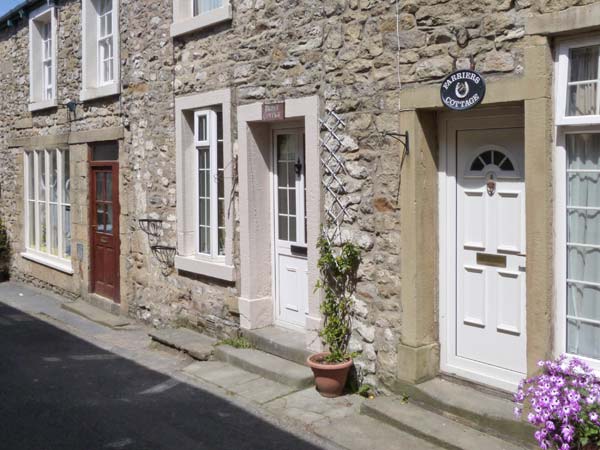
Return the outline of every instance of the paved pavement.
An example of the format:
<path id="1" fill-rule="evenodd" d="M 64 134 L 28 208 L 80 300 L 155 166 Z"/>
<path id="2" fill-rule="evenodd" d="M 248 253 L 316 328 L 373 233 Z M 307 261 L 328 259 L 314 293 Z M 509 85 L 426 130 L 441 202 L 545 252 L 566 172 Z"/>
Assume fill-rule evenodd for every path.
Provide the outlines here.
<path id="1" fill-rule="evenodd" d="M 116 330 L 90 321 L 60 307 L 67 300 L 18 284 L 10 282 L 0 284 L 0 448 L 13 450 L 184 449 L 204 450 L 271 449 L 394 449 L 431 450 L 432 446 L 359 414 L 362 397 L 348 396 L 337 399 L 323 399 L 312 389 L 292 389 L 221 362 L 197 362 L 182 354 L 153 346 L 144 326 L 135 325 Z"/>

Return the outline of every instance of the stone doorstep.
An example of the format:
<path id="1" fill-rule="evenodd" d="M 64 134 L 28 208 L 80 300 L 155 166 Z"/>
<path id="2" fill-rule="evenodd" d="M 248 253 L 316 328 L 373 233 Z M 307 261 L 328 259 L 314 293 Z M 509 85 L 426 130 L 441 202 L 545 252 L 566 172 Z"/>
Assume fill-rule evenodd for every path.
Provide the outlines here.
<path id="1" fill-rule="evenodd" d="M 128 319 L 121 316 L 115 315 L 91 305 L 83 300 L 76 300 L 78 301 L 62 303 L 61 308 L 68 311 L 79 315 L 89 320 L 109 327 L 113 329 L 121 329 L 132 323 Z"/>
<path id="2" fill-rule="evenodd" d="M 215 358 L 222 361 L 238 367 L 249 372 L 259 375 L 265 378 L 282 384 L 300 389 L 308 387 L 313 385 L 314 378 L 311 370 L 307 367 L 285 359 L 254 349 L 239 349 L 226 345 L 220 345 L 215 347 Z"/>
<path id="3" fill-rule="evenodd" d="M 536 448 L 533 442 L 534 428 L 526 422 L 516 419 L 513 414 L 514 403 L 508 398 L 508 394 L 480 389 L 476 386 L 471 386 L 443 378 L 435 378 L 426 382 L 416 385 L 397 383 L 393 389 L 397 392 L 401 392 L 409 397 L 409 402 L 433 413 L 444 416 L 450 420 L 460 423 L 486 434 L 508 440 L 524 448 Z"/>
<path id="4" fill-rule="evenodd" d="M 153 330 L 148 333 L 152 340 L 169 347 L 174 348 L 187 354 L 194 359 L 201 361 L 205 361 L 210 360 L 214 352 L 214 346 L 217 340 L 186 328 L 167 329 L 157 329 Z"/>
<path id="5" fill-rule="evenodd" d="M 414 436 L 427 441 L 437 446 L 450 450 L 521 450 L 526 448 L 472 428 L 464 424 L 411 403 L 404 401 L 398 397 L 380 397 L 363 403 L 361 410 L 363 414 L 386 423 Z"/>
<path id="6" fill-rule="evenodd" d="M 367 416 L 354 415 L 331 421 L 314 428 L 313 432 L 318 436 L 330 442 L 347 450 L 363 450 L 367 449 L 376 450 L 438 450 L 439 447 L 397 428 Z M 478 450 L 487 450 L 486 446 Z"/>
<path id="7" fill-rule="evenodd" d="M 306 361 L 312 352 L 306 348 L 306 336 L 304 333 L 274 326 L 253 330 L 242 330 L 242 335 L 257 349 L 262 351 L 296 363 L 302 365 L 306 365 Z"/>

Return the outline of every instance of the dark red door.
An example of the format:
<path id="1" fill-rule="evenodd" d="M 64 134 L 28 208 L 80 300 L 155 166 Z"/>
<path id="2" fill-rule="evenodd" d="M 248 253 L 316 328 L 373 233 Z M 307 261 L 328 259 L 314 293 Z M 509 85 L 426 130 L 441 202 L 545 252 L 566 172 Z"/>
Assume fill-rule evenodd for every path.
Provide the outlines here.
<path id="1" fill-rule="evenodd" d="M 119 302 L 119 206 L 118 183 L 118 163 L 98 162 L 91 162 L 91 169 L 91 241 L 91 290 L 99 295 Z"/>

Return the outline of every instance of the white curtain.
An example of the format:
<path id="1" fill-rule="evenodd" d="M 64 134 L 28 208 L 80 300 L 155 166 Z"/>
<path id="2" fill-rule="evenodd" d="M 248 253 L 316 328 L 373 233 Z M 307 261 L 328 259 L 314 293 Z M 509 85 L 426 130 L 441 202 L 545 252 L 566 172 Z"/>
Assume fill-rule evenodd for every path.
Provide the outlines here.
<path id="1" fill-rule="evenodd" d="M 583 47 L 581 48 L 575 48 L 570 51 L 570 62 L 568 94 L 567 109 L 566 113 L 569 116 L 592 115 L 597 113 L 597 94 L 599 47 Z"/>
<path id="2" fill-rule="evenodd" d="M 572 134 L 567 136 L 567 233 L 567 278 L 574 281 L 567 283 L 568 316 L 567 325 L 567 352 L 575 354 L 600 359 L 600 287 L 594 284 L 600 284 L 600 134 Z"/>

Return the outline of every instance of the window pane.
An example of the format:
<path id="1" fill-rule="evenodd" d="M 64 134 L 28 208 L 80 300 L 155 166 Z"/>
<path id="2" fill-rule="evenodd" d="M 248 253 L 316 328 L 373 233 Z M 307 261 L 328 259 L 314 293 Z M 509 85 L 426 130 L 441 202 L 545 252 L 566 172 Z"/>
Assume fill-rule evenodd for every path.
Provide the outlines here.
<path id="1" fill-rule="evenodd" d="M 63 248 L 64 257 L 71 257 L 71 211 L 70 206 L 63 206 L 63 242 L 64 250 Z"/>
<path id="2" fill-rule="evenodd" d="M 26 153 L 28 172 L 28 197 L 31 201 L 35 199 L 35 182 L 34 161 L 34 157 L 33 152 Z"/>
<path id="3" fill-rule="evenodd" d="M 100 143 L 102 144 L 97 144 L 93 147 L 92 156 L 93 161 L 114 161 L 118 160 L 118 144 L 114 143 Z"/>
<path id="4" fill-rule="evenodd" d="M 573 280 L 597 283 L 600 282 L 600 248 L 598 249 L 576 246 L 578 247 L 570 247 L 567 253 L 568 257 L 567 272 L 567 277 Z"/>
<path id="5" fill-rule="evenodd" d="M 196 141 L 207 141 L 208 139 L 208 116 L 206 115 L 198 115 L 197 118 Z"/>
<path id="6" fill-rule="evenodd" d="M 291 215 L 295 215 L 296 213 L 296 190 L 294 189 L 290 189 L 288 190 L 289 204 L 289 214 Z"/>
<path id="7" fill-rule="evenodd" d="M 597 344 L 600 342 L 600 326 L 594 324 L 586 323 L 579 321 L 568 319 L 567 322 L 567 352 L 569 353 L 591 358 L 600 359 L 600 345 Z"/>
<path id="8" fill-rule="evenodd" d="M 104 221 L 104 204 L 97 204 L 96 207 L 96 219 L 97 231 L 100 232 L 105 232 Z"/>
<path id="9" fill-rule="evenodd" d="M 596 114 L 596 99 L 597 83 L 592 83 L 590 84 L 582 84 L 569 86 L 568 89 L 567 116 L 579 116 Z"/>
<path id="10" fill-rule="evenodd" d="M 566 138 L 567 159 L 568 163 L 567 168 L 571 170 L 585 169 L 600 170 L 600 134 L 580 133 L 582 134 L 568 134 Z"/>
<path id="11" fill-rule="evenodd" d="M 280 189 L 282 188 L 278 189 L 278 213 L 281 214 L 288 214 L 288 206 L 287 201 L 288 197 L 286 189 Z"/>
<path id="12" fill-rule="evenodd" d="M 70 204 L 70 161 L 69 157 L 70 153 L 67 151 L 63 151 L 62 153 L 63 171 L 62 176 L 63 174 L 63 182 L 62 180 L 63 188 L 63 203 Z"/>
<path id="13" fill-rule="evenodd" d="M 281 214 L 278 218 L 278 236 L 279 240 L 282 240 L 287 241 L 288 239 L 288 217 L 286 216 L 281 216 Z"/>
<path id="14" fill-rule="evenodd" d="M 194 15 L 198 15 L 209 11 L 223 6 L 223 0 L 194 0 L 194 12 L 193 10 Z"/>
<path id="15" fill-rule="evenodd" d="M 600 173 L 590 173 L 581 172 L 577 173 L 568 173 L 568 187 L 567 206 L 578 206 L 580 207 L 584 205 L 596 208 L 600 207 Z"/>
<path id="16" fill-rule="evenodd" d="M 50 253 L 53 255 L 58 256 L 58 239 L 59 235 L 58 222 L 58 206 L 55 204 L 50 204 L 50 243 L 51 241 Z"/>
<path id="17" fill-rule="evenodd" d="M 205 254 L 210 254 L 210 228 L 201 226 L 199 229 L 199 252 Z"/>
<path id="18" fill-rule="evenodd" d="M 35 229 L 36 220 L 35 209 L 35 201 L 28 201 L 29 215 L 29 244 L 31 248 L 36 248 Z"/>
<path id="19" fill-rule="evenodd" d="M 290 217 L 289 220 L 289 241 L 296 241 L 296 218 L 294 217 Z"/>
<path id="20" fill-rule="evenodd" d="M 219 228 L 218 235 L 218 243 L 219 247 L 218 252 L 221 256 L 225 255 L 225 229 L 223 228 Z"/>
<path id="21" fill-rule="evenodd" d="M 96 174 L 96 200 L 99 201 L 103 201 L 104 199 L 104 173 L 98 172 Z"/>
<path id="22" fill-rule="evenodd" d="M 277 175 L 278 181 L 278 186 L 287 186 L 288 184 L 287 176 L 288 172 L 287 167 L 287 163 L 283 163 L 279 162 L 278 165 L 278 171 Z"/>
<path id="23" fill-rule="evenodd" d="M 585 318 L 600 321 L 600 287 L 574 283 L 568 285 L 568 315 L 580 318 Z"/>
<path id="24" fill-rule="evenodd" d="M 49 151 L 50 161 L 50 202 L 58 202 L 58 168 L 57 161 L 58 155 L 57 151 Z"/>
<path id="25" fill-rule="evenodd" d="M 105 232 L 109 234 L 112 234 L 113 230 L 113 206 L 110 204 L 106 204 L 108 205 L 105 205 L 106 214 L 105 227 Z"/>
<path id="26" fill-rule="evenodd" d="M 576 210 L 572 209 L 567 211 L 567 238 L 568 242 L 572 243 L 596 245 L 600 245 L 600 211 L 594 210 Z"/>
<path id="27" fill-rule="evenodd" d="M 46 183 L 45 160 L 46 162 L 45 155 L 45 151 L 38 151 L 38 182 L 39 188 L 38 199 L 41 201 L 46 201 Z"/>
<path id="28" fill-rule="evenodd" d="M 575 48 L 570 50 L 570 67 L 569 82 L 579 81 L 596 80 L 598 77 L 598 69 L 599 47 L 583 47 L 581 48 Z"/>
<path id="29" fill-rule="evenodd" d="M 113 187 L 112 182 L 112 174 L 113 173 L 109 172 L 105 174 L 106 185 L 105 190 L 105 200 L 110 201 L 112 201 L 112 191 Z"/>
<path id="30" fill-rule="evenodd" d="M 40 232 L 39 236 L 40 236 L 39 250 L 43 252 L 48 252 L 47 245 L 47 238 L 46 215 L 46 207 L 45 203 L 39 203 L 39 226 Z"/>

